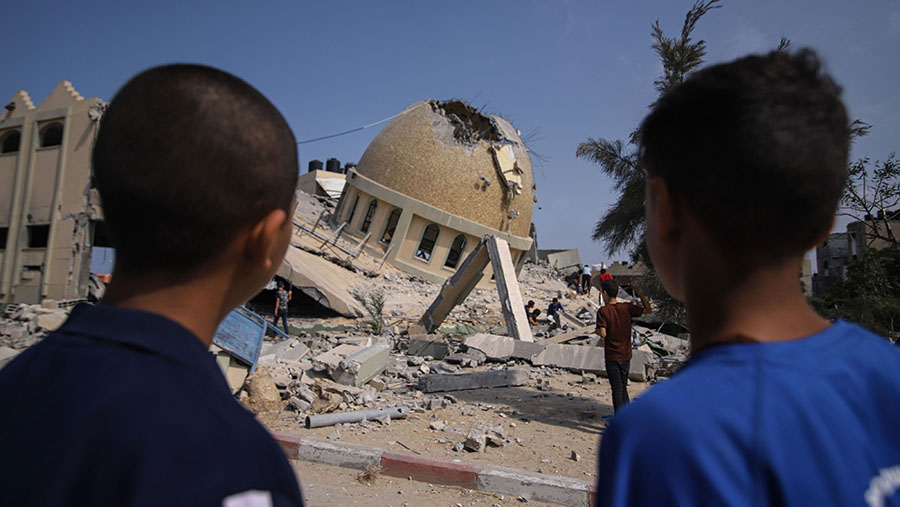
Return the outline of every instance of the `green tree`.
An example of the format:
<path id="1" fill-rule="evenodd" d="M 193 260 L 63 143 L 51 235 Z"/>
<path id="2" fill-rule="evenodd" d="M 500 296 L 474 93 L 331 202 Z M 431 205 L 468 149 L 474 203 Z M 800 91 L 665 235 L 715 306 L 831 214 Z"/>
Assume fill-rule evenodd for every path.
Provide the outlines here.
<path id="1" fill-rule="evenodd" d="M 633 259 L 652 266 L 644 244 L 645 230 L 644 198 L 645 174 L 637 155 L 637 146 L 640 135 L 639 127 L 629 135 L 627 142 L 619 139 L 590 138 L 578 145 L 575 156 L 598 164 L 603 172 L 612 179 L 614 192 L 618 193 L 618 199 L 604 214 L 595 226 L 592 237 L 596 241 L 605 243 L 609 255 L 631 248 Z M 662 62 L 663 72 L 653 83 L 660 97 L 679 84 L 702 65 L 706 52 L 706 42 L 702 40 L 693 40 L 692 35 L 699 19 L 711 10 L 720 7 L 719 0 L 697 0 L 686 14 L 680 33 L 673 37 L 666 36 L 657 19 L 651 27 L 652 48 Z M 641 284 L 643 288 L 654 301 L 658 311 L 664 319 L 685 324 L 685 308 L 666 293 L 654 271 Z M 787 47 L 788 41 L 783 38 L 780 47 Z"/>
<path id="2" fill-rule="evenodd" d="M 874 332 L 887 337 L 893 341 L 900 339 L 900 249 L 891 247 L 880 250 L 866 250 L 848 267 L 847 278 L 831 287 L 824 297 L 812 299 L 813 305 L 820 314 L 832 319 L 842 319 L 854 322 Z"/>

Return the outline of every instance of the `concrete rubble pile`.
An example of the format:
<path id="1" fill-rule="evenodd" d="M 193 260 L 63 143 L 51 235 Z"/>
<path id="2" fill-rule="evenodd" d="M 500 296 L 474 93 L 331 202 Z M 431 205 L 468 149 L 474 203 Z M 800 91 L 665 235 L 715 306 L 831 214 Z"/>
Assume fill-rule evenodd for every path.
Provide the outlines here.
<path id="1" fill-rule="evenodd" d="M 37 343 L 50 332 L 60 327 L 67 317 L 69 309 L 75 302 L 65 302 L 61 303 L 51 299 L 45 299 L 41 305 L 13 304 L 6 305 L 0 321 L 0 369 L 25 349 Z"/>

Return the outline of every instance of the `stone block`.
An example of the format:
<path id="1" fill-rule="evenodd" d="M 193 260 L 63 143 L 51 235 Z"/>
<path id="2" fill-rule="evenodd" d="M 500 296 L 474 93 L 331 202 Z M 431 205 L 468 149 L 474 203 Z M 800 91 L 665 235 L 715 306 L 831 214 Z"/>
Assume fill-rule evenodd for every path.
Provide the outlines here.
<path id="1" fill-rule="evenodd" d="M 430 356 L 436 359 L 442 359 L 447 356 L 449 349 L 449 343 L 439 340 L 412 338 L 410 338 L 407 354 L 415 356 Z"/>
<path id="2" fill-rule="evenodd" d="M 511 368 L 508 369 L 466 373 L 422 375 L 419 379 L 418 386 L 420 390 L 427 393 L 434 392 L 514 386 L 523 385 L 528 381 L 530 369 L 526 368 Z"/>
<path id="3" fill-rule="evenodd" d="M 547 346 L 544 351 L 533 357 L 533 365 L 557 367 L 572 370 L 584 371 L 606 374 L 605 366 L 604 349 L 600 347 L 594 347 L 574 345 L 551 344 Z"/>
<path id="4" fill-rule="evenodd" d="M 341 361 L 332 373 L 332 378 L 338 383 L 360 387 L 385 370 L 389 355 L 390 347 L 382 343 L 376 343 L 357 352 Z"/>
<path id="5" fill-rule="evenodd" d="M 466 338 L 464 344 L 471 349 L 475 349 L 485 354 L 487 358 L 497 361 L 505 361 L 511 358 L 531 361 L 533 356 L 538 354 L 544 350 L 544 346 L 536 343 L 519 340 L 509 337 L 483 333 L 479 333 Z"/>

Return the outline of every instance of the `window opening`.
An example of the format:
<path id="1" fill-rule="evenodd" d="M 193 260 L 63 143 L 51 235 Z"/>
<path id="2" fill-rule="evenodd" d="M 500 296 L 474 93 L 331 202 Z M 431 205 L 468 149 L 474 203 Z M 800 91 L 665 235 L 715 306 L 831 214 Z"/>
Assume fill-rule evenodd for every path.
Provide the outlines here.
<path id="1" fill-rule="evenodd" d="M 50 224 L 45 225 L 35 225 L 27 226 L 28 241 L 27 242 L 28 248 L 47 248 L 50 229 Z"/>
<path id="2" fill-rule="evenodd" d="M 385 229 L 381 238 L 381 242 L 388 244 L 392 243 L 391 242 L 400 218 L 401 210 L 396 208 L 391 211 L 386 224 Z"/>
<path id="3" fill-rule="evenodd" d="M 360 228 L 361 232 L 366 233 L 368 232 L 373 218 L 375 213 L 377 209 L 377 200 L 372 199 L 370 203 L 365 216 L 362 224 Z"/>
<path id="4" fill-rule="evenodd" d="M 426 261 L 430 261 L 433 249 L 439 235 L 439 227 L 434 223 L 427 225 L 424 231 L 418 248 L 415 255 L 417 257 Z"/>
<path id="5" fill-rule="evenodd" d="M 457 266 L 464 250 L 467 242 L 466 238 L 464 234 L 459 234 L 454 239 L 446 260 L 444 266 L 455 269 Z"/>
<path id="6" fill-rule="evenodd" d="M 347 220 L 347 225 L 351 224 L 355 214 L 356 208 L 358 204 L 359 200 L 359 194 L 355 195 L 355 199 L 351 208 L 349 216 Z"/>
<path id="7" fill-rule="evenodd" d="M 58 146 L 62 144 L 63 126 L 57 122 L 44 128 L 40 133 L 41 147 L 45 147 Z"/>
<path id="8" fill-rule="evenodd" d="M 0 147 L 0 153 L 11 153 L 18 152 L 19 150 L 21 139 L 21 133 L 17 131 L 13 131 L 8 134 L 3 138 L 2 147 Z"/>

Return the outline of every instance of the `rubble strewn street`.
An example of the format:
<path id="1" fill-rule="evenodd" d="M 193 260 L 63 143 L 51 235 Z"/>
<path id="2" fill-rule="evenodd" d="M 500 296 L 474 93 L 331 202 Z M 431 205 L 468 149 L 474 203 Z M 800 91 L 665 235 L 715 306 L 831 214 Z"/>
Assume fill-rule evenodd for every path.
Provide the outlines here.
<path id="1" fill-rule="evenodd" d="M 610 389 L 599 377 L 605 374 L 601 339 L 593 334 L 597 293 L 579 294 L 569 289 L 560 274 L 544 263 L 526 263 L 517 278 L 522 300 L 538 300 L 541 305 L 557 296 L 568 310 L 560 328 L 547 321 L 531 328 L 533 343 L 507 336 L 512 312 L 503 313 L 503 300 L 496 290 L 477 288 L 448 312 L 432 334 L 417 324 L 441 290 L 440 286 L 400 271 L 365 254 L 353 258 L 297 227 L 290 251 L 311 255 L 340 274 L 340 280 L 330 280 L 333 294 L 381 294 L 384 302 L 380 315 L 366 315 L 366 309 L 348 297 L 344 307 L 357 309 L 356 315 L 348 317 L 342 309 L 325 316 L 290 316 L 290 335 L 269 331 L 263 339 L 255 365 L 217 345 L 212 348 L 238 399 L 273 431 L 361 444 L 437 458 L 489 463 L 534 472 L 593 481 L 598 443 L 612 412 Z M 75 302 L 44 301 L 43 305 L 6 305 L 0 327 L 0 367 L 60 325 Z M 689 352 L 686 339 L 660 333 L 656 329 L 635 324 L 631 379 L 633 396 L 638 396 L 652 383 L 675 371 Z M 329 202 L 300 193 L 294 222 L 304 224 L 329 211 Z M 352 252 L 353 243 L 338 236 L 334 244 Z M 298 289 L 312 293 L 318 282 L 310 280 Z M 381 319 L 381 334 L 373 334 L 372 318 Z M 257 305 L 259 322 L 272 319 Z M 317 226 L 323 235 L 331 235 L 324 221 Z M 319 304 L 330 305 L 332 301 L 322 297 Z"/>

